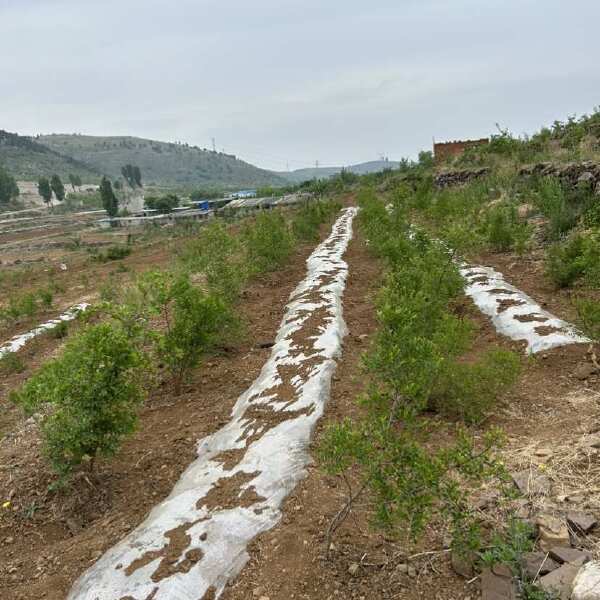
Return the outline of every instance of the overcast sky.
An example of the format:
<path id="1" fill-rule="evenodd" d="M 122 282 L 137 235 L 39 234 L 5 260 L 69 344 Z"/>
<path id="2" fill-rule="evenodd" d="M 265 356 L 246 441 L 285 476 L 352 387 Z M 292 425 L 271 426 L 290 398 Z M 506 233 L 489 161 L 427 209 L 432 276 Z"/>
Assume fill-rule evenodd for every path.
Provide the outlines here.
<path id="1" fill-rule="evenodd" d="M 600 103 L 600 0 L 102 0 L 0 0 L 0 128 L 23 133 L 78 132 L 99 135 L 130 135 L 209 146 L 213 136 L 218 147 L 265 168 L 281 169 L 315 165 L 349 164 L 378 158 L 381 153 L 395 160 L 431 146 L 431 141 L 486 136 L 500 123 L 516 133 L 530 132 L 555 119 L 590 111 Z"/>

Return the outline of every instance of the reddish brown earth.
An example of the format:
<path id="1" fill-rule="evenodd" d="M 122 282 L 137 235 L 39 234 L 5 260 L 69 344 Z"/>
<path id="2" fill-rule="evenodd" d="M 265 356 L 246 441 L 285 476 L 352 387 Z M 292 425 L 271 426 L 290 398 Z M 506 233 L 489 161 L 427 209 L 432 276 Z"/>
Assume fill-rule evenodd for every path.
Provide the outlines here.
<path id="1" fill-rule="evenodd" d="M 73 580 L 106 550 L 143 520 L 149 509 L 168 494 L 181 472 L 195 456 L 195 441 L 223 425 L 236 398 L 257 376 L 271 349 L 258 347 L 274 338 L 290 291 L 305 274 L 304 260 L 312 248 L 305 248 L 288 269 L 251 284 L 241 308 L 248 323 L 248 338 L 229 352 L 208 359 L 178 398 L 166 386 L 154 394 L 143 411 L 139 433 L 124 446 L 114 461 L 100 465 L 97 475 L 80 477 L 69 492 L 47 492 L 51 475 L 39 455 L 35 424 L 10 421 L 16 433 L 0 443 L 0 502 L 10 497 L 11 507 L 0 512 L 0 597 L 13 600 L 63 599 Z M 315 463 L 306 478 L 286 500 L 281 523 L 249 546 L 250 562 L 222 596 L 227 600 L 290 600 L 364 599 L 451 600 L 479 598 L 479 579 L 465 580 L 453 572 L 447 548 L 447 523 L 433 522 L 417 545 L 400 535 L 391 538 L 369 526 L 369 496 L 364 496 L 334 536 L 330 560 L 324 560 L 324 533 L 330 520 L 342 506 L 345 490 L 340 480 L 323 474 Z M 533 515 L 543 506 L 554 512 L 579 507 L 600 516 L 600 473 L 592 461 L 598 451 L 585 444 L 598 428 L 600 376 L 578 378 L 578 367 L 589 362 L 587 346 L 569 346 L 527 359 L 522 346 L 496 334 L 490 323 L 466 297 L 456 308 L 459 314 L 472 319 L 476 326 L 475 344 L 466 361 L 497 345 L 520 352 L 523 372 L 516 387 L 506 394 L 485 423 L 471 431 L 477 437 L 491 425 L 503 427 L 508 439 L 502 455 L 509 470 L 527 468 L 550 475 L 552 490 L 545 495 L 531 498 L 525 509 Z M 351 243 L 346 255 L 350 272 L 344 299 L 344 316 L 350 331 L 333 381 L 331 398 L 315 435 L 315 448 L 324 427 L 329 423 L 360 414 L 355 398 L 365 387 L 360 358 L 376 328 L 373 300 L 380 285 L 380 268 L 358 236 Z M 512 282 L 562 318 L 571 318 L 565 303 L 561 304 L 539 274 L 523 262 L 521 271 L 504 256 L 488 255 L 480 260 L 497 268 Z M 490 532 L 504 522 L 507 506 L 496 505 L 494 499 L 481 507 L 480 517 Z M 450 419 L 431 414 L 431 424 L 442 439 L 452 436 L 457 424 Z M 52 343 L 39 349 L 33 360 L 40 360 L 57 347 Z M 594 533 L 580 543 L 592 549 L 598 539 Z M 474 491 L 474 498 L 497 494 L 497 489 Z M 185 532 L 173 532 L 172 543 L 176 546 Z"/>
<path id="2" fill-rule="evenodd" d="M 315 246 L 303 246 L 285 269 L 254 281 L 245 292 L 240 308 L 247 324 L 245 337 L 238 345 L 223 354 L 209 357 L 195 373 L 181 395 L 176 397 L 168 384 L 153 394 L 142 411 L 139 430 L 125 445 L 113 461 L 101 464 L 96 474 L 82 474 L 67 491 L 49 491 L 53 477 L 40 454 L 36 423 L 15 417 L 14 408 L 7 408 L 6 387 L 0 402 L 3 411 L 10 411 L 13 430 L 0 443 L 0 503 L 10 501 L 10 508 L 0 510 L 0 598 L 8 600 L 63 599 L 75 578 L 105 551 L 141 522 L 149 509 L 168 494 L 182 472 L 195 457 L 195 442 L 226 423 L 234 402 L 258 374 L 271 349 L 259 347 L 274 339 L 290 293 L 305 274 L 305 260 Z M 40 362 L 57 348 L 50 343 L 47 348 L 43 343 L 34 359 Z M 14 385 L 31 371 L 13 378 Z"/>

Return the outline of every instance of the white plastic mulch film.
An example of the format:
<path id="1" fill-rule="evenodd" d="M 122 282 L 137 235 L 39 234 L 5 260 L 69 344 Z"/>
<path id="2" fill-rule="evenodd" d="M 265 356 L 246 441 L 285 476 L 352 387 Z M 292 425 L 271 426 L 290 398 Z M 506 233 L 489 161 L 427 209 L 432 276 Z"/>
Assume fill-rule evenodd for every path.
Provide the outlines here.
<path id="1" fill-rule="evenodd" d="M 89 304 L 85 303 L 81 303 L 72 307 L 67 311 L 56 319 L 51 320 L 24 334 L 18 335 L 14 337 L 0 347 L 0 358 L 5 354 L 12 352 L 16 352 L 22 348 L 27 342 L 45 332 L 55 328 L 62 322 L 74 320 L 80 312 L 84 311 L 88 308 Z"/>
<path id="2" fill-rule="evenodd" d="M 237 401 L 228 425 L 198 442 L 198 458 L 186 470 L 168 497 L 154 508 L 143 523 L 96 562 L 74 585 L 68 598 L 72 600 L 144 600 L 149 599 L 194 600 L 219 597 L 229 579 L 237 575 L 248 560 L 247 545 L 257 535 L 273 527 L 281 518 L 281 503 L 304 475 L 310 459 L 307 449 L 314 426 L 322 414 L 329 395 L 331 378 L 346 330 L 342 314 L 342 299 L 348 268 L 342 257 L 352 236 L 352 221 L 358 209 L 348 207 L 337 220 L 330 235 L 309 257 L 307 275 L 292 294 L 270 357 L 255 382 Z"/>
<path id="3" fill-rule="evenodd" d="M 490 267 L 463 265 L 460 270 L 467 282 L 465 291 L 483 313 L 491 317 L 494 326 L 498 332 L 514 340 L 527 342 L 527 352 L 531 354 L 569 344 L 590 342 L 590 340 L 582 335 L 570 324 L 554 316 L 544 309 L 526 294 L 505 281 L 502 274 Z"/>

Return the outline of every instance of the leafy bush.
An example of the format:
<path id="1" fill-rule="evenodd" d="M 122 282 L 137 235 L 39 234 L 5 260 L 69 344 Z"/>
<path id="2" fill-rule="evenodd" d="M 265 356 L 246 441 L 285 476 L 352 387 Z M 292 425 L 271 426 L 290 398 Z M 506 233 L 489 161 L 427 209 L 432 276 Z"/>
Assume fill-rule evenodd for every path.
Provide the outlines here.
<path id="1" fill-rule="evenodd" d="M 562 185 L 558 179 L 554 178 L 544 178 L 539 185 L 539 195 L 537 201 L 538 207 L 541 211 L 549 220 L 547 231 L 547 237 L 551 240 L 558 240 L 576 225 L 578 216 L 577 211 L 567 202 L 567 195 Z"/>
<path id="2" fill-rule="evenodd" d="M 432 396 L 432 404 L 441 412 L 459 417 L 469 423 L 475 423 L 480 421 L 492 407 L 497 398 L 514 385 L 520 373 L 520 361 L 515 353 L 500 349 L 495 349 L 484 354 L 477 362 L 471 363 L 458 362 L 454 361 L 446 364 L 444 373 L 438 382 L 438 386 Z"/>
<path id="3" fill-rule="evenodd" d="M 560 288 L 571 286 L 575 281 L 584 275 L 586 268 L 586 262 L 585 258 L 586 250 L 586 240 L 582 235 L 578 234 L 563 242 L 552 245 L 547 251 L 545 264 L 546 274 L 555 285 Z"/>
<path id="4" fill-rule="evenodd" d="M 258 273 L 275 270 L 287 260 L 292 252 L 294 245 L 293 237 L 283 216 L 278 211 L 260 212 L 253 224 L 245 226 L 243 230 L 243 239 L 246 251 L 249 269 Z"/>
<path id="5" fill-rule="evenodd" d="M 145 197 L 145 203 L 148 208 L 157 210 L 160 214 L 167 214 L 173 212 L 174 208 L 179 206 L 180 202 L 179 198 L 176 194 L 167 194 L 160 197 Z"/>
<path id="6" fill-rule="evenodd" d="M 181 386 L 190 370 L 197 365 L 202 355 L 215 347 L 216 342 L 225 338 L 233 333 L 238 322 L 230 306 L 219 296 L 205 292 L 193 286 L 186 275 L 163 272 L 148 272 L 143 275 L 138 283 L 142 301 L 152 315 L 158 316 L 162 319 L 164 330 L 153 334 L 155 345 L 159 360 L 165 364 L 170 373 L 175 386 L 175 391 L 179 393 Z"/>
<path id="7" fill-rule="evenodd" d="M 330 219 L 340 208 L 340 204 L 329 201 L 314 201 L 306 204 L 297 210 L 292 221 L 292 230 L 295 237 L 300 240 L 307 241 L 317 241 L 319 238 L 320 225 Z"/>
<path id="8" fill-rule="evenodd" d="M 0 356 L 0 373 L 6 375 L 23 372 L 25 369 L 25 365 L 20 357 L 17 353 L 13 352 L 6 352 Z"/>
<path id="9" fill-rule="evenodd" d="M 62 339 L 66 337 L 68 333 L 69 326 L 67 321 L 60 321 L 56 326 L 49 330 L 49 334 L 56 339 Z"/>
<path id="10" fill-rule="evenodd" d="M 522 250 L 528 239 L 530 234 L 528 226 L 519 220 L 516 207 L 514 205 L 494 206 L 486 214 L 484 228 L 487 241 L 494 250 L 499 251 L 507 251 L 516 247 Z"/>
<path id="11" fill-rule="evenodd" d="M 224 224 L 216 220 L 203 228 L 198 237 L 186 245 L 180 257 L 186 269 L 193 273 L 203 273 L 206 277 L 208 290 L 229 302 L 234 301 L 239 295 L 242 287 L 247 277 L 247 266 L 244 258 L 242 246 L 239 239 L 230 234 Z"/>
<path id="12" fill-rule="evenodd" d="M 578 316 L 578 320 L 584 332 L 593 340 L 600 343 L 600 302 L 593 299 L 579 298 L 574 301 Z"/>
<path id="13" fill-rule="evenodd" d="M 130 246 L 126 245 L 115 245 L 107 248 L 105 252 L 98 252 L 95 256 L 96 260 L 100 262 L 106 262 L 118 260 L 125 258 L 131 254 L 132 250 Z"/>
<path id="14" fill-rule="evenodd" d="M 67 343 L 64 353 L 58 358 L 46 364 L 24 384 L 20 390 L 12 394 L 12 399 L 30 414 L 47 406 L 42 424 L 45 451 L 54 469 L 63 477 L 87 460 L 92 465 L 97 456 L 110 456 L 116 452 L 123 438 L 134 431 L 137 420 L 137 410 L 144 396 L 140 382 L 140 377 L 144 360 L 132 339 L 118 326 L 108 322 L 89 327 Z"/>
<path id="15" fill-rule="evenodd" d="M 511 353 L 497 350 L 468 365 L 459 362 L 459 357 L 470 347 L 472 325 L 451 313 L 452 302 L 462 293 L 464 283 L 452 258 L 442 244 L 431 241 L 419 230 L 410 229 L 403 216 L 402 197 L 388 208 L 369 190 L 360 193 L 361 212 L 358 220 L 366 232 L 370 247 L 383 259 L 389 270 L 377 302 L 378 333 L 364 360 L 370 383 L 367 393 L 360 400 L 366 411 L 361 419 L 333 425 L 325 431 L 320 447 L 320 460 L 329 473 L 343 476 L 348 483 L 347 472 L 358 474 L 360 482 L 355 488 L 349 487 L 345 505 L 329 527 L 328 537 L 334 531 L 363 490 L 370 489 L 374 499 L 374 521 L 385 529 L 402 528 L 417 536 L 435 513 L 451 522 L 454 548 L 470 553 L 479 546 L 478 527 L 465 500 L 465 487 L 479 479 L 501 475 L 503 471 L 493 454 L 501 439 L 498 432 L 490 431 L 478 448 L 464 431 L 459 433 L 455 441 L 441 450 L 430 446 L 423 420 L 426 411 L 435 407 L 472 421 L 479 420 L 501 393 L 515 381 L 519 360 Z"/>

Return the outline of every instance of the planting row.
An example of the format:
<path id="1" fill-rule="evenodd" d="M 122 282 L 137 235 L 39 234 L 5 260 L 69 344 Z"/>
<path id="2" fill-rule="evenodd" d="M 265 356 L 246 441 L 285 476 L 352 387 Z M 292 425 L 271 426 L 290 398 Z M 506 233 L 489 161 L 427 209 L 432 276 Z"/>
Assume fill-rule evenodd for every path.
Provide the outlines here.
<path id="1" fill-rule="evenodd" d="M 238 235 L 234 235 L 218 220 L 200 231 L 198 236 L 184 246 L 171 270 L 144 272 L 129 286 L 116 290 L 102 303 L 85 311 L 82 316 L 87 322 L 79 333 L 68 339 L 62 355 L 48 362 L 19 389 L 11 394 L 11 398 L 29 414 L 36 413 L 40 419 L 45 452 L 56 472 L 63 478 L 85 463 L 92 467 L 96 457 L 114 455 L 124 438 L 135 429 L 139 407 L 152 386 L 166 378 L 177 392 L 189 373 L 205 354 L 226 343 L 241 333 L 235 305 L 246 280 L 259 273 L 282 267 L 292 252 L 296 240 L 318 237 L 320 224 L 333 216 L 339 207 L 329 202 L 307 204 L 287 219 L 279 212 L 265 212 L 246 222 Z"/>

